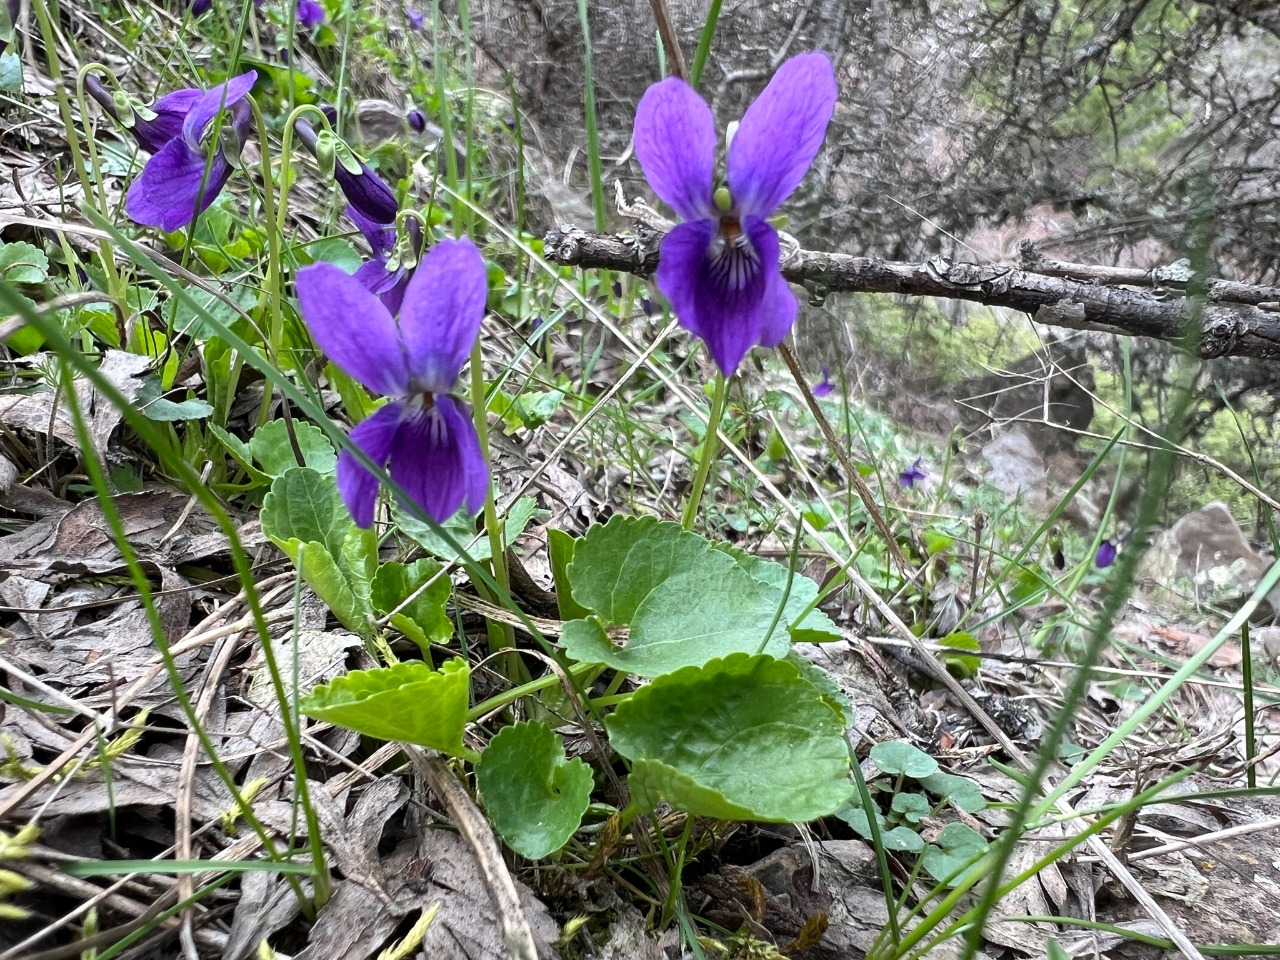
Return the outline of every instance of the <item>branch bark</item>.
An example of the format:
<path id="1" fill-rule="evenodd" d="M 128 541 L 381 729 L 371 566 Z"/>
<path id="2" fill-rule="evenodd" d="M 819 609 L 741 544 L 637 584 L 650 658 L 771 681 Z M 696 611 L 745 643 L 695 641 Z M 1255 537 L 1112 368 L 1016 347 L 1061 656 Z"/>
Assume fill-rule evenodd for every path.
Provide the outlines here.
<path id="1" fill-rule="evenodd" d="M 1195 281 L 1181 263 L 1148 272 L 1060 262 L 1041 257 L 1030 244 L 1023 243 L 1021 266 L 990 266 L 935 257 L 922 264 L 801 250 L 783 256 L 782 271 L 788 281 L 805 286 L 815 301 L 832 292 L 888 293 L 962 300 L 1023 311 L 1039 324 L 1141 337 L 1170 342 L 1204 359 L 1239 356 L 1280 362 L 1280 287 L 1257 286 L 1213 278 L 1198 284 L 1205 295 L 1192 298 L 1187 291 Z M 634 234 L 599 234 L 565 224 L 544 236 L 544 256 L 562 265 L 613 270 L 646 276 L 656 269 L 662 232 L 640 222 Z"/>

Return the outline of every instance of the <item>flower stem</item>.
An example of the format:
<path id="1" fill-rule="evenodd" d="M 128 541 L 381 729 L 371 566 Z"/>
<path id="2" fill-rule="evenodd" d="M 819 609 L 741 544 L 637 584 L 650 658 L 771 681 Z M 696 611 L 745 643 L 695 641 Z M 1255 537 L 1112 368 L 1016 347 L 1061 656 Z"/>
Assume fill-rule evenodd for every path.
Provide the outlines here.
<path id="1" fill-rule="evenodd" d="M 504 597 L 510 597 L 510 586 L 506 560 L 505 530 L 499 519 L 491 480 L 488 486 L 483 511 L 484 521 L 490 545 L 493 578 Z M 478 338 L 472 349 L 470 364 L 470 394 L 473 416 L 480 447 L 489 462 L 486 392 L 480 343 Z M 513 626 L 490 622 L 488 627 L 491 649 L 515 649 L 516 645 Z M 509 661 L 509 679 L 517 683 L 523 683 L 531 679 L 519 656 L 513 655 Z M 484 592 L 477 583 L 476 588 Z"/>
<path id="2" fill-rule="evenodd" d="M 682 515 L 682 525 L 685 531 L 691 530 L 699 508 L 712 464 L 717 459 L 719 448 L 719 426 L 725 410 L 727 391 L 727 381 L 722 374 L 717 373 L 706 434 L 698 456 L 698 464 L 691 491 Z"/>

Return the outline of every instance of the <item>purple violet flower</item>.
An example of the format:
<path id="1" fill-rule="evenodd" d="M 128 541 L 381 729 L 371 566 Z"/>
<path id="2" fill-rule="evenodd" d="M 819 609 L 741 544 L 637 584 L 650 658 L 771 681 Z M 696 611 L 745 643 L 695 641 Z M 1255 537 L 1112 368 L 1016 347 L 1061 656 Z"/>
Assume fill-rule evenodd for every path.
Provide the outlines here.
<path id="1" fill-rule="evenodd" d="M 467 405 L 451 394 L 478 334 L 486 311 L 486 269 L 480 254 L 469 240 L 442 240 L 432 248 L 408 282 L 398 325 L 391 312 L 355 279 L 333 264 L 317 263 L 298 272 L 297 285 L 301 313 L 316 342 L 332 362 L 368 388 L 393 399 L 353 429 L 351 439 L 374 463 L 389 467 L 392 479 L 437 523 L 443 523 L 463 505 L 473 514 L 481 507 L 488 489 L 488 470 Z M 358 526 L 371 527 L 378 489 L 377 478 L 346 449 L 338 456 L 337 487 Z"/>
<path id="2" fill-rule="evenodd" d="M 395 222 L 399 209 L 394 190 L 365 163 L 356 159 L 358 171 L 349 170 L 339 158 L 333 167 L 334 178 L 352 207 L 367 220 L 377 224 L 390 225 Z M 305 120 L 298 119 L 295 124 L 295 131 L 300 141 L 313 155 L 317 155 L 319 138 L 313 126 Z"/>
<path id="3" fill-rule="evenodd" d="M 309 30 L 324 22 L 325 18 L 324 8 L 315 0 L 297 0 L 295 13 L 296 21 L 303 28 Z"/>
<path id="4" fill-rule="evenodd" d="M 425 18 L 424 14 L 406 5 L 404 9 L 405 15 L 410 29 L 416 32 L 421 32 L 424 28 Z"/>
<path id="5" fill-rule="evenodd" d="M 388 225 L 379 224 L 363 217 L 354 205 L 349 205 L 346 212 L 369 242 L 373 256 L 356 270 L 354 278 L 378 298 L 392 315 L 399 312 L 423 243 L 420 223 L 415 219 L 407 220 L 407 244 L 403 249 L 397 250 L 397 232 L 394 224 Z"/>
<path id="6" fill-rule="evenodd" d="M 190 12 L 193 17 L 198 17 L 209 11 L 212 6 L 212 0 L 189 0 L 188 7 Z"/>
<path id="7" fill-rule="evenodd" d="M 835 386 L 831 379 L 830 369 L 826 364 L 821 367 L 822 373 L 822 380 L 811 388 L 814 396 L 820 398 L 828 396 L 834 391 Z"/>
<path id="8" fill-rule="evenodd" d="M 1117 555 L 1117 546 L 1109 539 L 1104 539 L 1098 547 L 1095 559 L 1096 566 L 1101 569 L 1105 569 L 1113 564 Z"/>
<path id="9" fill-rule="evenodd" d="M 913 488 L 917 482 L 926 479 L 927 475 L 921 468 L 922 461 L 922 457 L 917 457 L 913 462 L 909 469 L 902 471 L 899 475 L 899 479 L 900 485 L 906 488 Z"/>
<path id="10" fill-rule="evenodd" d="M 640 301 L 640 306 L 646 317 L 652 317 L 654 313 L 654 306 L 651 300 L 647 297 L 642 297 Z"/>
<path id="11" fill-rule="evenodd" d="M 137 132 L 138 122 L 135 118 L 135 136 L 153 155 L 126 192 L 126 212 L 135 222 L 172 231 L 185 226 L 212 204 L 231 176 L 233 166 L 227 155 L 228 147 L 236 156 L 251 126 L 251 110 L 245 101 L 258 76 L 251 70 L 203 93 L 194 89 L 175 91 L 155 103 L 156 119 L 144 122 L 144 132 Z M 204 138 L 224 109 L 231 115 L 222 127 L 232 143 L 212 144 L 212 156 Z M 175 134 L 161 144 L 163 136 Z"/>
<path id="12" fill-rule="evenodd" d="M 650 86 L 638 104 L 634 130 L 635 153 L 653 190 L 685 220 L 663 238 L 656 283 L 669 300 L 682 326 L 705 341 L 714 360 L 725 377 L 733 375 L 746 353 L 755 345 L 775 346 L 784 339 L 794 322 L 799 305 L 781 274 L 778 232 L 766 220 L 801 182 L 821 146 L 838 94 L 833 65 L 824 53 L 814 52 L 795 56 L 783 64 L 743 117 L 727 149 L 727 187 L 717 188 L 714 174 L 716 147 L 715 119 L 705 101 L 683 80 L 672 77 Z"/>
<path id="13" fill-rule="evenodd" d="M 129 96 L 122 94 L 118 101 L 98 77 L 89 72 L 84 79 L 84 89 L 103 110 L 123 125 L 142 149 L 153 154 L 158 153 L 169 141 L 181 136 L 183 121 L 193 105 L 204 95 L 204 91 L 194 88 L 173 91 L 154 102 L 149 108 L 133 105 Z M 129 117 L 121 117 L 121 109 L 128 107 Z"/>
<path id="14" fill-rule="evenodd" d="M 408 112 L 407 117 L 408 126 L 416 133 L 424 133 L 427 124 L 425 112 L 418 108 L 414 108 Z"/>

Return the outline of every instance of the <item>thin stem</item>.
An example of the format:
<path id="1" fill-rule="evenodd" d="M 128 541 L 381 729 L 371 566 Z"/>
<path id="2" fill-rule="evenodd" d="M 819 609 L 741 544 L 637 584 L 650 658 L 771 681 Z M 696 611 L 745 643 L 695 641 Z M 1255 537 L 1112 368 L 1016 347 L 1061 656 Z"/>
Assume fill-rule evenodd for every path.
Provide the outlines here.
<path id="1" fill-rule="evenodd" d="M 722 374 L 717 373 L 707 429 L 703 444 L 698 456 L 698 465 L 690 495 L 682 515 L 682 526 L 687 531 L 691 530 L 699 508 L 712 464 L 718 456 L 719 444 L 719 427 L 725 409 L 727 392 L 727 380 Z"/>
<path id="2" fill-rule="evenodd" d="M 483 511 L 485 526 L 491 549 L 492 574 L 503 595 L 510 596 L 508 571 L 505 561 L 505 531 L 499 519 L 491 481 L 487 487 Z M 470 395 L 474 422 L 481 450 L 488 461 L 488 437 L 486 391 L 483 369 L 483 356 L 478 338 L 472 349 L 470 361 Z M 490 622 L 488 629 L 492 649 L 512 649 L 516 647 L 514 627 Z M 508 676 L 518 683 L 530 679 L 519 657 L 512 657 Z M 482 585 L 476 584 L 482 590 Z"/>

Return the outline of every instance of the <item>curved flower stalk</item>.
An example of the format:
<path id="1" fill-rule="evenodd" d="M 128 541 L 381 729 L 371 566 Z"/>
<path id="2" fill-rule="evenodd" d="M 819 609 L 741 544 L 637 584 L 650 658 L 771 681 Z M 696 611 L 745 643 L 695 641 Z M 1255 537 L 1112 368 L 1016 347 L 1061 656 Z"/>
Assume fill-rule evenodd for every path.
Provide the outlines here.
<path id="1" fill-rule="evenodd" d="M 821 146 L 838 94 L 833 66 L 825 54 L 818 52 L 797 55 L 784 63 L 745 114 L 727 149 L 727 186 L 717 187 L 714 175 L 716 147 L 715 121 L 707 104 L 685 81 L 672 77 L 650 86 L 638 105 L 634 130 L 635 152 L 653 191 L 684 219 L 662 241 L 656 280 L 683 326 L 705 342 L 721 373 L 731 377 L 748 351 L 755 345 L 775 346 L 785 338 L 795 320 L 798 305 L 781 274 L 778 233 L 766 220 L 801 182 Z"/>
<path id="2" fill-rule="evenodd" d="M 298 118 L 293 125 L 300 142 L 316 157 L 322 168 L 331 166 L 335 181 L 348 200 L 346 213 L 369 243 L 373 257 L 356 271 L 355 278 L 379 298 L 393 315 L 399 312 L 410 275 L 422 245 L 421 227 L 416 219 L 410 219 L 403 238 L 397 240 L 398 201 L 390 186 L 328 129 L 319 133 L 307 120 Z"/>
<path id="3" fill-rule="evenodd" d="M 352 430 L 351 439 L 374 463 L 389 467 L 392 479 L 437 523 L 443 523 L 463 505 L 473 514 L 483 505 L 488 488 L 488 470 L 468 406 L 451 394 L 478 335 L 485 311 L 487 278 L 483 260 L 470 240 L 442 240 L 431 249 L 408 280 L 398 325 L 382 302 L 353 277 L 331 264 L 321 262 L 298 271 L 297 286 L 302 316 L 316 342 L 330 360 L 369 389 L 393 399 Z M 337 464 L 338 488 L 357 525 L 371 527 L 378 488 L 377 478 L 354 456 L 344 449 Z"/>
<path id="4" fill-rule="evenodd" d="M 205 92 L 194 88 L 175 91 L 158 100 L 148 112 L 155 115 L 149 119 L 133 109 L 132 133 L 142 147 L 153 154 L 128 190 L 125 205 L 127 214 L 138 223 L 171 231 L 184 227 L 212 204 L 229 179 L 234 168 L 228 154 L 236 158 L 251 126 L 252 114 L 246 99 L 256 80 L 257 73 L 251 70 Z M 219 114 L 226 110 L 230 114 L 222 129 L 226 139 L 211 148 L 204 140 Z"/>

